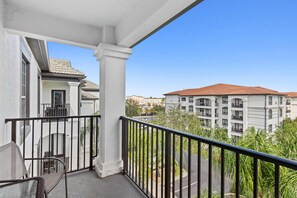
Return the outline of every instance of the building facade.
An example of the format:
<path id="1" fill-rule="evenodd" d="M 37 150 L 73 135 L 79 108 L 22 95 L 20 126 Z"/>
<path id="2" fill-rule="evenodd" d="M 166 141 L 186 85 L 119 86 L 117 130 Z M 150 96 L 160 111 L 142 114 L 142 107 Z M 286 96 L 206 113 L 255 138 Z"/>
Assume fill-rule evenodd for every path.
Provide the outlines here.
<path id="1" fill-rule="evenodd" d="M 288 118 L 292 120 L 295 120 L 297 117 L 297 92 L 284 92 L 283 94 L 287 95 L 286 96 L 286 118 Z"/>
<path id="2" fill-rule="evenodd" d="M 172 92 L 165 94 L 165 106 L 167 111 L 173 108 L 179 108 L 184 111 L 192 113 L 199 116 L 202 125 L 206 128 L 216 128 L 214 127 L 226 128 L 229 136 L 241 136 L 246 129 L 253 127 L 271 132 L 275 131 L 278 127 L 282 126 L 283 121 L 286 116 L 286 99 L 284 95 L 276 91 L 260 87 L 251 87 L 223 84 L 218 84 L 195 89 L 188 89 L 180 91 Z"/>

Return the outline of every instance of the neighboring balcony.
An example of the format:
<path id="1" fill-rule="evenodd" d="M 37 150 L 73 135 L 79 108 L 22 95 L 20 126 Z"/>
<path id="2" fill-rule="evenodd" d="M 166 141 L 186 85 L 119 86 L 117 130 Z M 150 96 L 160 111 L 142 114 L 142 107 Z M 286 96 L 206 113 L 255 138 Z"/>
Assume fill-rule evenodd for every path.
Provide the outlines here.
<path id="1" fill-rule="evenodd" d="M 240 128 L 232 127 L 232 131 L 235 132 L 243 133 L 243 128 Z"/>
<path id="2" fill-rule="evenodd" d="M 196 106 L 200 106 L 211 107 L 211 100 L 209 99 L 197 99 L 195 103 Z"/>
<path id="3" fill-rule="evenodd" d="M 211 113 L 207 112 L 198 112 L 198 116 L 207 117 L 211 117 Z"/>
<path id="4" fill-rule="evenodd" d="M 59 104 L 43 103 L 42 106 L 42 112 L 43 112 L 42 116 L 45 117 L 56 117 L 69 116 L 70 114 L 70 104 Z"/>
<path id="5" fill-rule="evenodd" d="M 243 108 L 243 104 L 233 103 L 232 102 L 232 107 L 235 108 Z"/>
<path id="6" fill-rule="evenodd" d="M 286 112 L 287 113 L 291 113 L 291 109 L 287 109 Z"/>
<path id="7" fill-rule="evenodd" d="M 244 121 L 243 120 L 243 116 L 240 116 L 232 115 L 232 120 Z"/>

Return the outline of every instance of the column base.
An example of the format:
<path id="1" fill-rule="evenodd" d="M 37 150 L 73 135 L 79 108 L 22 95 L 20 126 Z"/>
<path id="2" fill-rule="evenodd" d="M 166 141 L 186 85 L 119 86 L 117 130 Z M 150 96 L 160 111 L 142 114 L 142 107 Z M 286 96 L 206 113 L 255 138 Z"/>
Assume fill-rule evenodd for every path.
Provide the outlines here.
<path id="1" fill-rule="evenodd" d="M 121 160 L 115 162 L 109 163 L 102 163 L 99 157 L 98 156 L 95 160 L 95 170 L 97 174 L 100 178 L 102 178 L 117 174 L 122 172 L 123 168 L 123 161 Z"/>

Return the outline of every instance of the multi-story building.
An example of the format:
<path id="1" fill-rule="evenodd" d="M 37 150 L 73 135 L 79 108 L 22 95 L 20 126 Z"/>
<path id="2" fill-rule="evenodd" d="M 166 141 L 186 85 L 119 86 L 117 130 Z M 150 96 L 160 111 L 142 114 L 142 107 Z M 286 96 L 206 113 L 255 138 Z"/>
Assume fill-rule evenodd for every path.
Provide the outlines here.
<path id="1" fill-rule="evenodd" d="M 182 110 L 196 114 L 200 119 L 202 125 L 207 128 L 213 128 L 218 127 L 227 128 L 229 136 L 241 136 L 246 129 L 250 127 L 254 127 L 258 129 L 263 129 L 269 132 L 275 131 L 282 123 L 285 117 L 285 108 L 286 106 L 285 95 L 280 92 L 261 87 L 254 87 L 223 84 L 217 84 L 195 89 L 187 89 L 164 94 L 165 96 L 166 110 L 179 107 Z"/>
<path id="2" fill-rule="evenodd" d="M 282 93 L 286 95 L 286 118 L 288 118 L 292 120 L 296 119 L 297 115 L 297 92 L 284 92 Z"/>

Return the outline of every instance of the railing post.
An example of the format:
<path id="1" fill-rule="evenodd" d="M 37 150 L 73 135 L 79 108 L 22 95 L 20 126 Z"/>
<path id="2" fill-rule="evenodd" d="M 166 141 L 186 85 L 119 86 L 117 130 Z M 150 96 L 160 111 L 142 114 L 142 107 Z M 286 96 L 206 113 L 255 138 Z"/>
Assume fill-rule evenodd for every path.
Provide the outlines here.
<path id="1" fill-rule="evenodd" d="M 93 117 L 90 117 L 90 157 L 89 155 L 90 165 L 89 170 L 92 170 L 93 168 Z"/>
<path id="2" fill-rule="evenodd" d="M 126 120 L 123 116 L 121 119 L 122 119 L 122 157 L 124 165 L 123 170 L 123 174 L 127 173 L 128 171 L 128 135 L 127 122 L 127 118 Z"/>
<path id="3" fill-rule="evenodd" d="M 12 123 L 11 128 L 12 126 L 11 131 L 11 141 L 15 143 L 16 143 L 16 121 L 12 121 Z"/>
<path id="4" fill-rule="evenodd" d="M 171 165 L 171 135 L 168 131 L 164 131 L 166 132 L 165 141 L 165 198 L 169 198 L 170 196 L 170 189 L 171 184 L 170 183 Z"/>

